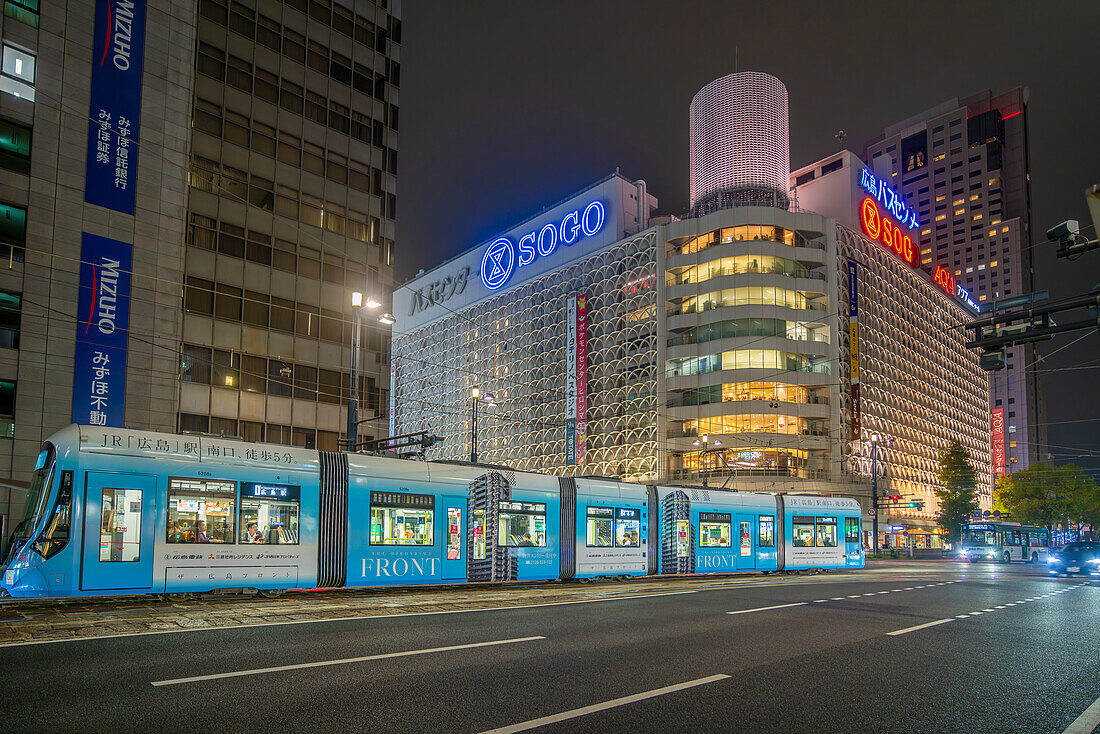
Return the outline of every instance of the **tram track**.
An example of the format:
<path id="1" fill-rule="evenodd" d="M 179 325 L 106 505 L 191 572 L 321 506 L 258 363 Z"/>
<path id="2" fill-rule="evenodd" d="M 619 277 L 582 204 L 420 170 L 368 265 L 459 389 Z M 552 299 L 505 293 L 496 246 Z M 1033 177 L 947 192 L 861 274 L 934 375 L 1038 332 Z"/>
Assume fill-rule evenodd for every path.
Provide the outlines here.
<path id="1" fill-rule="evenodd" d="M 183 601 L 156 601 L 146 597 L 107 597 L 100 599 L 11 601 L 0 606 L 0 646 L 144 634 L 355 619 L 575 604 L 740 588 L 751 589 L 833 583 L 899 582 L 955 571 L 947 568 L 916 568 L 887 574 L 875 569 L 815 575 L 751 576 L 737 574 L 631 580 L 620 583 L 560 583 L 504 584 L 472 588 L 467 586 L 385 589 L 341 589 L 295 592 L 274 600 L 254 596 L 220 595 Z"/>

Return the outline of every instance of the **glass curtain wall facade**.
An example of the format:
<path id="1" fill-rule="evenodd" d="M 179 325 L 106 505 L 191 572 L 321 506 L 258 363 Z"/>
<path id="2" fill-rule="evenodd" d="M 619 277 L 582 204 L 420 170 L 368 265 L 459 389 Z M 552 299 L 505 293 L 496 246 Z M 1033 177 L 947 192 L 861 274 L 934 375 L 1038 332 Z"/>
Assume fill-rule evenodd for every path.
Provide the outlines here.
<path id="1" fill-rule="evenodd" d="M 668 443 L 664 469 L 668 481 L 711 484 L 744 487 L 747 481 L 763 491 L 786 491 L 802 480 L 825 480 L 838 474 L 829 471 L 835 451 L 830 447 L 836 347 L 832 332 L 836 317 L 831 308 L 829 241 L 822 217 L 763 207 L 738 207 L 668 225 L 666 231 L 663 295 L 667 333 L 664 343 L 663 422 Z"/>

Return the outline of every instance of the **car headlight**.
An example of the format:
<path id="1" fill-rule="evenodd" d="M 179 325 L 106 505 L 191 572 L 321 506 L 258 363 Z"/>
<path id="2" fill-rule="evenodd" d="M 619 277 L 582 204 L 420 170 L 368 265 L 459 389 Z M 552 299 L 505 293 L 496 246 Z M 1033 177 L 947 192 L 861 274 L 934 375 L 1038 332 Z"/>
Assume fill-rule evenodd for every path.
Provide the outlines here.
<path id="1" fill-rule="evenodd" d="M 1056 556 L 1052 556 L 1054 555 L 1048 557 L 1048 564 L 1054 564 L 1060 561 L 1060 559 Z"/>

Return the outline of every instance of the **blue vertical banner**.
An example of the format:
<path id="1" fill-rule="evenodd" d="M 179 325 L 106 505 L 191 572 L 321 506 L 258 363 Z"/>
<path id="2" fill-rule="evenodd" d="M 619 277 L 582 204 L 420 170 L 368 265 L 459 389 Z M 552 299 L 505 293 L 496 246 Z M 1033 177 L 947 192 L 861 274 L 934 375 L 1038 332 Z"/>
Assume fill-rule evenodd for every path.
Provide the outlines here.
<path id="1" fill-rule="evenodd" d="M 131 215 L 135 209 L 135 191 L 141 97 L 145 15 L 145 0 L 96 0 L 92 68 L 90 88 L 89 130 L 84 201 Z"/>
<path id="2" fill-rule="evenodd" d="M 74 423 L 99 426 L 122 427 L 124 419 L 128 326 L 130 303 L 132 246 L 116 240 L 84 233 L 82 244 L 74 375 L 74 385 L 72 418 Z"/>

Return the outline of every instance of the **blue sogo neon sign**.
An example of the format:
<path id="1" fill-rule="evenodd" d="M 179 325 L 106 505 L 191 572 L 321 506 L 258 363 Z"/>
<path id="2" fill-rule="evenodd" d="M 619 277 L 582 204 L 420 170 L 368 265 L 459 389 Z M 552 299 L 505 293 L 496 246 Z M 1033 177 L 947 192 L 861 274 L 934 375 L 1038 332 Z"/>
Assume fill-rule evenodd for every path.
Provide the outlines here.
<path id="1" fill-rule="evenodd" d="M 547 257 L 553 253 L 559 244 L 569 246 L 577 242 L 582 236 L 591 237 L 601 231 L 606 222 L 606 209 L 601 201 L 592 201 L 582 210 L 578 209 L 566 214 L 559 224 L 547 223 L 537 230 L 533 230 L 525 234 L 515 244 L 508 237 L 500 237 L 489 244 L 483 255 L 480 272 L 482 282 L 489 290 L 495 290 L 505 285 L 517 268 L 531 264 L 538 256 Z"/>
<path id="2" fill-rule="evenodd" d="M 882 179 L 878 178 L 868 168 L 862 168 L 860 178 L 860 183 L 863 189 L 878 201 L 900 223 L 912 230 L 920 226 L 915 212 L 907 206 L 901 196 L 886 184 Z"/>

